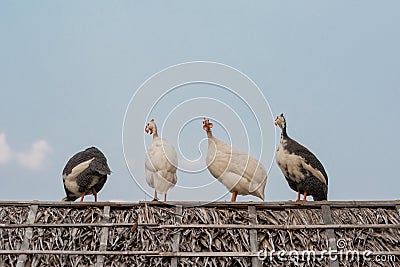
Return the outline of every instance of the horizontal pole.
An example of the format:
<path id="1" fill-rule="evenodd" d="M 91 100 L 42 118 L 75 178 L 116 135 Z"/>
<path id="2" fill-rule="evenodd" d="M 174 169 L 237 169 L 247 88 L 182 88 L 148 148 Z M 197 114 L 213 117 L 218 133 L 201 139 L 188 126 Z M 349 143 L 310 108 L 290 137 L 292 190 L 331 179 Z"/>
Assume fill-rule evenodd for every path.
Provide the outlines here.
<path id="1" fill-rule="evenodd" d="M 249 252 L 176 252 L 145 251 L 77 251 L 55 250 L 0 250 L 0 255 L 24 254 L 29 255 L 35 254 L 39 255 L 75 255 L 73 256 L 81 255 L 98 255 L 121 256 L 140 256 L 173 257 L 255 257 L 259 256 L 259 253 Z M 350 253 L 346 250 L 317 251 L 311 250 L 306 251 L 312 251 L 315 256 L 324 256 L 328 257 L 330 255 L 345 255 Z M 370 251 L 369 256 L 380 255 L 389 255 L 400 256 L 400 250 L 396 250 L 394 251 Z M 266 251 L 267 255 L 270 255 L 274 257 L 281 255 L 281 251 Z M 358 251 L 361 256 L 364 251 Z M 358 250 L 348 250 L 354 252 Z M 300 250 L 298 253 L 305 252 Z M 290 252 L 293 250 L 285 251 L 286 252 Z M 262 257 L 265 254 L 261 254 Z"/>
<path id="2" fill-rule="evenodd" d="M 85 251 L 55 250 L 0 250 L 0 255 L 3 254 L 10 254 L 8 255 L 15 254 L 29 254 L 62 255 L 124 255 L 128 256 L 133 255 L 143 255 L 154 256 L 159 255 L 160 251 Z"/>
<path id="3" fill-rule="evenodd" d="M 279 230 L 300 229 L 383 229 L 400 229 L 400 224 L 368 224 L 364 225 L 354 224 L 342 224 L 312 225 L 263 225 L 257 224 L 259 225 L 223 224 L 188 224 L 186 225 L 167 225 L 151 226 L 148 228 L 158 228 L 162 229 L 171 228 L 197 228 L 204 229 L 208 228 L 223 229 L 267 229 L 273 230 L 275 229 Z"/>
<path id="4" fill-rule="evenodd" d="M 279 230 L 300 229 L 400 229 L 400 224 L 332 224 L 298 225 L 263 225 L 259 224 L 255 225 L 239 224 L 183 224 L 177 225 L 173 224 L 169 225 L 161 225 L 154 223 L 139 223 L 137 226 L 153 229 L 185 229 L 189 228 L 204 229 L 269 229 L 273 230 L 275 229 Z M 28 224 L 0 224 L 0 228 L 26 228 L 30 227 L 37 228 L 71 228 L 94 227 L 136 227 L 135 223 L 103 223 L 85 223 L 47 224 L 40 223 Z"/>
<path id="5" fill-rule="evenodd" d="M 396 205 L 400 205 L 400 200 L 380 200 L 378 201 L 320 201 L 298 202 L 294 202 L 290 201 L 286 202 L 216 202 L 194 201 L 172 201 L 164 202 L 158 201 L 122 202 L 73 202 L 51 201 L 0 201 L 0 207 L 2 206 L 27 207 L 31 205 L 39 205 L 39 207 L 78 208 L 99 207 L 110 206 L 114 208 L 129 208 L 142 206 L 146 205 L 150 206 L 169 207 L 173 207 L 179 205 L 185 207 L 201 207 L 240 208 L 247 209 L 248 205 L 253 205 L 259 208 L 279 209 L 286 208 L 321 208 L 321 205 L 328 205 L 332 208 L 374 208 L 383 207 L 396 209 Z"/>
<path id="6" fill-rule="evenodd" d="M 140 224 L 132 223 L 103 223 L 100 222 L 96 223 L 67 223 L 63 224 L 57 223 L 44 223 L 22 224 L 0 224 L 0 228 L 26 228 L 30 227 L 39 228 L 71 228 L 92 227 L 131 227 L 135 226 L 148 227 L 155 227 L 159 226 L 159 224 L 153 223 L 138 223 Z"/>

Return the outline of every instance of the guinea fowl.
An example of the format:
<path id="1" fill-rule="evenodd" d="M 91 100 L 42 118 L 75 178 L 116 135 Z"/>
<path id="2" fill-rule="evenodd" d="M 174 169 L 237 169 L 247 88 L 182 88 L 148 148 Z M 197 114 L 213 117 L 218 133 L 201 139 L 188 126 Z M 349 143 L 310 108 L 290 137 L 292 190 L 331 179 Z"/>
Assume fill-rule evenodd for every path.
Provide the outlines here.
<path id="1" fill-rule="evenodd" d="M 91 147 L 75 154 L 67 163 L 63 171 L 63 182 L 65 191 L 67 196 L 61 200 L 66 201 L 74 201 L 80 197 L 82 202 L 85 196 L 88 195 L 93 194 L 96 202 L 97 202 L 97 194 L 103 187 L 107 179 L 107 175 L 111 175 L 111 171 L 107 163 L 107 159 L 101 151 L 95 147 Z"/>
<path id="2" fill-rule="evenodd" d="M 145 164 L 146 180 L 149 186 L 155 189 L 154 197 L 154 201 L 158 201 L 157 194 L 164 194 L 164 201 L 166 201 L 167 195 L 167 191 L 175 185 L 177 181 L 177 177 L 176 172 L 178 164 L 177 155 L 175 150 L 173 146 L 169 144 L 166 140 L 158 136 L 157 127 L 153 118 L 146 126 L 145 131 L 153 135 L 153 141 L 147 151 L 146 156 Z"/>
<path id="3" fill-rule="evenodd" d="M 208 149 L 206 158 L 206 162 L 209 172 L 229 190 L 232 194 L 231 202 L 236 201 L 237 194 L 242 195 L 253 195 L 264 200 L 264 193 L 267 177 L 267 173 L 264 166 L 257 160 L 251 156 L 234 148 L 227 144 L 219 140 L 212 135 L 211 129 L 213 125 L 208 119 L 204 118 L 203 123 L 203 129 L 206 131 L 208 139 Z"/>
<path id="4" fill-rule="evenodd" d="M 289 137 L 287 134 L 285 117 L 282 114 L 276 118 L 275 125 L 278 125 L 282 130 L 279 146 L 277 150 L 276 157 L 277 163 L 286 179 L 291 189 L 299 193 L 296 201 L 300 201 L 300 194 L 304 195 L 303 201 L 307 201 L 307 195 L 311 195 L 315 201 L 327 200 L 328 182 L 328 176 L 323 166 L 313 153 L 305 147 Z"/>

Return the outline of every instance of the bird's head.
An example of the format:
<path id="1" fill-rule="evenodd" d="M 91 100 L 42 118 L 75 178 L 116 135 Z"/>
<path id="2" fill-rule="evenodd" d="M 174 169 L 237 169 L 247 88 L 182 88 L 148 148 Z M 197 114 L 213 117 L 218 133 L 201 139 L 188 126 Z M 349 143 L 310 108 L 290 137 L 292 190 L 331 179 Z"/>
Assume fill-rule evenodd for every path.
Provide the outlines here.
<path id="1" fill-rule="evenodd" d="M 149 122 L 148 122 L 145 128 L 145 132 L 148 133 L 153 134 L 153 131 L 154 133 L 157 129 L 154 119 L 153 119 Z"/>
<path id="2" fill-rule="evenodd" d="M 210 132 L 212 127 L 213 127 L 213 124 L 209 121 L 210 120 L 204 117 L 203 122 L 203 128 L 206 132 Z"/>
<path id="3" fill-rule="evenodd" d="M 286 128 L 286 121 L 284 116 L 282 112 L 279 116 L 278 115 L 274 122 L 274 124 L 278 126 L 282 129 Z"/>

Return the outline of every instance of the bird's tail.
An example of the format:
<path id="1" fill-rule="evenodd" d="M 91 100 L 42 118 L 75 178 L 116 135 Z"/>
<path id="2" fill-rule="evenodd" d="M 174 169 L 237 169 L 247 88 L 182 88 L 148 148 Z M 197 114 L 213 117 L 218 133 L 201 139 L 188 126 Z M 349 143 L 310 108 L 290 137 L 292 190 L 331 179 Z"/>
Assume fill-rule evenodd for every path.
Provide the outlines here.
<path id="1" fill-rule="evenodd" d="M 65 196 L 67 197 L 62 198 L 61 201 L 74 201 L 79 198 L 77 197 Z"/>
<path id="2" fill-rule="evenodd" d="M 328 190 L 327 186 L 323 188 L 323 192 L 320 194 L 313 196 L 313 200 L 316 201 L 322 201 L 327 200 L 327 196 Z"/>
<path id="3" fill-rule="evenodd" d="M 250 194 L 251 194 L 258 197 L 263 200 L 264 200 L 264 193 L 267 177 L 266 175 L 265 178 L 260 182 L 261 181 L 256 181 L 253 177 L 253 179 L 250 184 L 249 190 Z"/>

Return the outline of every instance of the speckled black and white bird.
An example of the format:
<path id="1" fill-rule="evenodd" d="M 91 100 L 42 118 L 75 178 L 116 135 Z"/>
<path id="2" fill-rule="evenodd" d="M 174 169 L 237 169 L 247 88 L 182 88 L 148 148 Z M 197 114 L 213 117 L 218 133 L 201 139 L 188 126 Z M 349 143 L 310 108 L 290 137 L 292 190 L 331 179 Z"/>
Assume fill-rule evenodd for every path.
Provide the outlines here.
<path id="1" fill-rule="evenodd" d="M 63 171 L 63 181 L 66 197 L 61 200 L 66 201 L 74 201 L 80 197 L 82 202 L 85 195 L 93 194 L 96 202 L 97 200 L 97 194 L 103 187 L 107 179 L 107 175 L 111 175 L 111 171 L 107 163 L 107 159 L 101 151 L 95 147 L 91 147 L 75 154 L 67 163 Z"/>
<path id="2" fill-rule="evenodd" d="M 275 125 L 278 125 L 282 130 L 279 147 L 278 147 L 276 155 L 276 160 L 291 189 L 299 193 L 296 201 L 300 201 L 300 194 L 304 195 L 304 201 L 307 201 L 307 195 L 312 195 L 315 201 L 327 200 L 328 182 L 328 176 L 322 164 L 312 152 L 305 147 L 289 137 L 286 128 L 286 121 L 284 115 L 282 114 L 275 119 Z"/>

